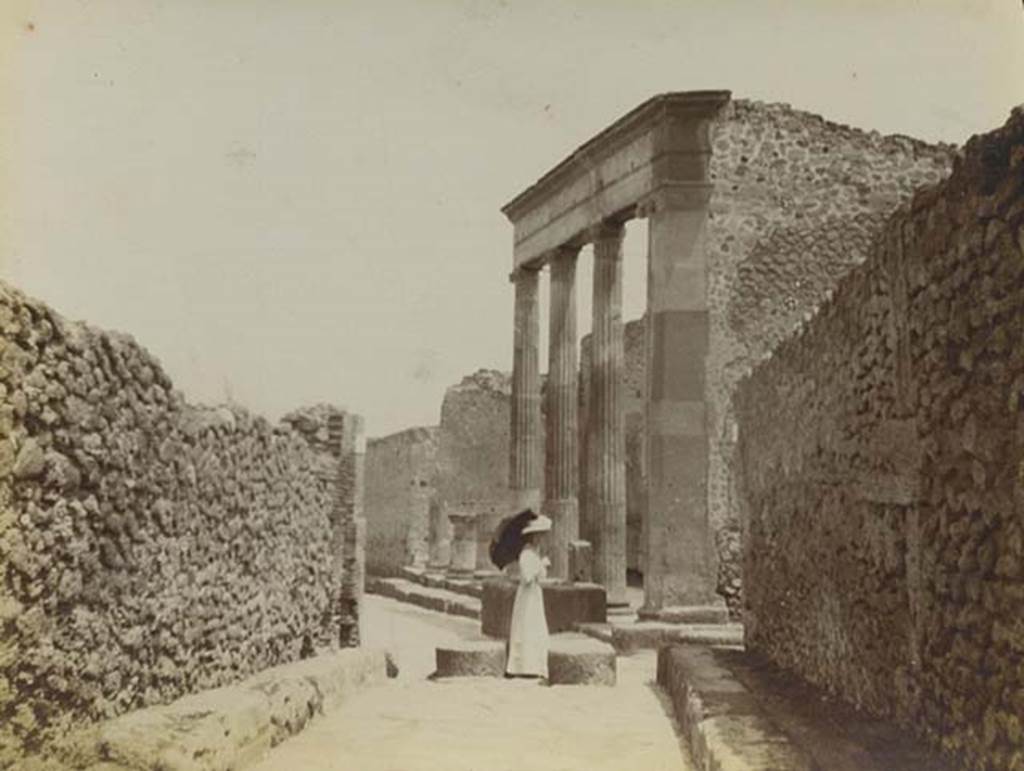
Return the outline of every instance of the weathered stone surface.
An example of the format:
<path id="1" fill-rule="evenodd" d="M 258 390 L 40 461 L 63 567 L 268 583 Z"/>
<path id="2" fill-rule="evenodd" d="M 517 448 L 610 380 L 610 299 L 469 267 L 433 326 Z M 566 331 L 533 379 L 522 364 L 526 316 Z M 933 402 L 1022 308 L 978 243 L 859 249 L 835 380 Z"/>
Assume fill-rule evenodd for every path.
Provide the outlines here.
<path id="1" fill-rule="evenodd" d="M 563 633 L 551 635 L 548 661 L 549 669 L 549 685 L 581 684 L 598 685 L 616 685 L 616 652 L 610 645 L 583 635 L 572 633 Z M 506 657 L 505 643 L 500 640 L 487 639 L 483 640 L 466 640 L 450 646 L 436 648 L 436 678 L 488 676 L 503 677 Z"/>
<path id="2" fill-rule="evenodd" d="M 754 697 L 723 668 L 716 663 L 711 652 L 702 648 L 669 646 L 659 650 L 657 681 L 667 692 L 697 768 L 707 771 L 714 769 L 744 771 L 783 769 L 790 771 L 809 771 L 815 767 L 810 758 L 783 733 L 767 719 Z"/>
<path id="3" fill-rule="evenodd" d="M 472 511 L 478 515 L 478 532 L 477 567 L 481 570 L 493 570 L 488 554 L 488 546 L 499 520 L 517 512 L 517 495 L 509 488 L 511 381 L 507 374 L 490 370 L 482 370 L 465 378 L 457 385 L 447 389 L 442 405 L 438 451 L 437 492 L 442 517 L 446 520 L 448 510 Z"/>
<path id="4" fill-rule="evenodd" d="M 505 662 L 505 645 L 499 641 L 487 640 L 483 641 L 465 641 L 454 647 L 436 647 L 436 668 L 435 677 L 502 676 Z"/>
<path id="5" fill-rule="evenodd" d="M 606 618 L 606 597 L 604 588 L 596 584 L 574 584 L 548 583 L 543 586 L 545 610 L 549 631 L 555 633 L 574 630 L 576 624 L 582 622 L 604 622 Z M 517 584 L 511 580 L 494 579 L 485 581 L 481 607 L 482 630 L 484 634 L 500 638 L 507 638 Z"/>
<path id="6" fill-rule="evenodd" d="M 739 388 L 735 401 L 739 426 L 738 485 L 745 521 L 746 644 L 862 708 L 919 731 L 970 767 L 1013 768 L 1024 751 L 1024 741 L 1016 726 L 1021 704 L 1008 695 L 1024 692 L 1020 625 L 1010 621 L 1024 613 L 1024 525 L 1022 521 L 1024 450 L 1021 391 L 1024 380 L 1024 281 L 1024 252 L 1009 234 L 1020 231 L 1024 218 L 1019 161 L 1024 145 L 1024 112 L 1018 109 L 1003 128 L 968 141 L 949 180 L 922 191 L 892 216 L 873 243 L 867 261 L 847 275 L 808 325 L 781 345 Z"/>
<path id="7" fill-rule="evenodd" d="M 130 337 L 70 322 L 6 284 L 0 283 L 0 424 L 4 429 L 0 444 L 0 768 L 82 722 L 98 720 L 232 682 L 251 673 L 354 638 L 345 629 L 357 628 L 359 568 L 358 528 L 360 471 L 354 446 L 357 417 L 323 405 L 293 413 L 278 427 L 237 407 L 204 408 L 186 404 L 156 361 Z"/>
<path id="8" fill-rule="evenodd" d="M 562 635 L 560 639 L 554 639 L 549 655 L 549 684 L 554 685 L 579 684 L 615 686 L 617 674 L 615 649 L 611 646 L 591 638 Z"/>
<path id="9" fill-rule="evenodd" d="M 349 649 L 266 670 L 238 684 L 188 696 L 167 705 L 134 711 L 99 725 L 95 732 L 95 754 L 113 768 L 136 771 L 160 768 L 169 771 L 212 771 L 216 769 L 238 768 L 254 762 L 271 747 L 303 729 L 311 719 L 335 708 L 359 689 L 383 682 L 387 672 L 384 652 Z"/>
<path id="10" fill-rule="evenodd" d="M 399 575 L 404 566 L 426 566 L 429 556 L 430 507 L 435 494 L 435 483 L 438 427 L 410 429 L 367 441 L 366 468 L 365 514 L 367 521 L 367 569 L 375 575 L 388 576 Z"/>

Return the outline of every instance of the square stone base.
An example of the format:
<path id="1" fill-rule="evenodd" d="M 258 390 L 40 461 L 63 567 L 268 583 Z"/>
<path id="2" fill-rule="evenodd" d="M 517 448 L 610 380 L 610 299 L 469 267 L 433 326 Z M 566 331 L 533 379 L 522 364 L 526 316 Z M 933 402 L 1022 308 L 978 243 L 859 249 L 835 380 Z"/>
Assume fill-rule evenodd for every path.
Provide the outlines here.
<path id="1" fill-rule="evenodd" d="M 604 623 L 607 619 L 606 610 L 606 595 L 603 587 L 596 584 L 575 584 L 551 582 L 543 585 L 545 612 L 549 630 L 551 634 L 574 630 L 577 623 L 584 622 Z M 507 579 L 497 579 L 484 582 L 481 615 L 483 633 L 492 637 L 507 639 L 517 583 Z"/>

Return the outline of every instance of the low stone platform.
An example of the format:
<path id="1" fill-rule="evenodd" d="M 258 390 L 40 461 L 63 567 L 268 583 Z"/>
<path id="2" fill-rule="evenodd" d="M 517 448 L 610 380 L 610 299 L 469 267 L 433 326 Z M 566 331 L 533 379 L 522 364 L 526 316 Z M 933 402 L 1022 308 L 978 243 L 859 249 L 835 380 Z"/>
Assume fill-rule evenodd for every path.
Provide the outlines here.
<path id="1" fill-rule="evenodd" d="M 302 730 L 312 718 L 332 710 L 360 689 L 386 681 L 386 653 L 354 647 L 265 670 L 239 683 L 187 696 L 169 704 L 136 710 L 91 727 L 67 738 L 65 747 L 58 748 L 61 768 L 95 771 L 135 771 L 158 768 L 170 771 L 205 771 L 244 767 L 258 760 L 268 749 Z"/>
<path id="2" fill-rule="evenodd" d="M 583 635 L 572 633 L 551 635 L 548 663 L 549 673 L 548 683 L 552 685 L 567 684 L 616 685 L 616 657 L 614 649 L 610 646 Z M 437 670 L 433 678 L 470 677 L 488 676 L 502 677 L 504 673 L 505 655 L 505 641 L 481 638 L 477 640 L 469 640 L 436 649 Z"/>
<path id="3" fill-rule="evenodd" d="M 606 594 L 604 588 L 596 584 L 577 583 L 573 584 L 552 581 L 543 584 L 545 613 L 549 630 L 552 634 L 576 630 L 576 624 L 583 622 L 601 623 L 607 621 Z M 484 634 L 503 639 L 507 637 L 517 584 L 509 579 L 494 579 L 484 583 L 481 621 Z"/>
<path id="4" fill-rule="evenodd" d="M 680 624 L 638 621 L 634 622 L 612 620 L 611 623 L 578 623 L 575 630 L 613 646 L 619 655 L 626 655 L 642 649 L 659 649 L 670 644 L 691 644 L 741 647 L 743 643 L 743 626 L 738 623 L 708 624 Z"/>
<path id="5" fill-rule="evenodd" d="M 815 768 L 837 771 L 952 771 L 955 766 L 888 721 L 876 720 L 830 698 L 826 693 L 779 669 L 758 656 L 741 650 L 680 645 L 664 647 L 659 651 L 657 681 L 668 694 L 697 769 L 730 769 L 808 771 Z"/>
<path id="6" fill-rule="evenodd" d="M 430 587 L 403 578 L 384 578 L 367 576 L 365 586 L 367 592 L 380 595 L 435 611 L 471 618 L 479 619 L 481 615 L 481 601 L 467 593 L 460 593 L 446 589 Z"/>

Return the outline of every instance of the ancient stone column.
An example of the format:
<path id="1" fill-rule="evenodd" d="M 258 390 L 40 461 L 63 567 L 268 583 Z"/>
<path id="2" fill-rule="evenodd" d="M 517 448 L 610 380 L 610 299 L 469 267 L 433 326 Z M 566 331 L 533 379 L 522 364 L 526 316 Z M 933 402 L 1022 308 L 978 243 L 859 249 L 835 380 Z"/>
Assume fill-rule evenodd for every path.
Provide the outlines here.
<path id="1" fill-rule="evenodd" d="M 619 223 L 605 223 L 594 230 L 593 310 L 590 401 L 588 413 L 588 466 L 592 527 L 594 579 L 605 587 L 609 606 L 626 605 L 626 525 L 625 438 L 622 389 L 624 358 L 622 310 L 622 243 L 625 228 Z"/>
<path id="2" fill-rule="evenodd" d="M 477 530 L 476 525 L 477 517 L 476 513 L 467 511 L 452 511 L 448 516 L 453 528 L 451 555 L 451 562 L 447 573 L 453 577 L 472 577 L 475 573 L 477 558 Z"/>
<path id="3" fill-rule="evenodd" d="M 549 367 L 546 394 L 546 432 L 544 512 L 552 519 L 550 577 L 568 579 L 568 545 L 579 537 L 578 484 L 578 382 L 576 279 L 578 247 L 567 247 L 557 251 L 550 261 Z"/>
<path id="4" fill-rule="evenodd" d="M 521 508 L 530 507 L 538 510 L 540 505 L 541 465 L 539 349 L 539 327 L 538 270 L 529 268 L 520 268 L 511 275 L 515 286 L 513 369 L 511 403 L 510 470 L 510 487 L 517 493 L 517 506 Z"/>
<path id="5" fill-rule="evenodd" d="M 695 182 L 673 186 L 657 193 L 640 211 L 649 218 L 647 372 L 646 426 L 647 430 L 648 509 L 646 523 L 647 570 L 645 574 L 645 611 L 655 611 L 667 606 L 704 606 L 721 604 L 715 593 L 712 544 L 707 503 L 708 445 L 705 394 L 705 371 L 709 340 L 705 235 L 710 184 Z"/>

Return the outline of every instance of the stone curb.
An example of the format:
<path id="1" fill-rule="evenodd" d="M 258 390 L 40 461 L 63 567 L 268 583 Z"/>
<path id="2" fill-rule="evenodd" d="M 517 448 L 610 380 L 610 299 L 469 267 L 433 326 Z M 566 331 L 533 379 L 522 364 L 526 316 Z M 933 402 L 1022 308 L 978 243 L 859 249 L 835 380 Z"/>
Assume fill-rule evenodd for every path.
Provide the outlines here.
<path id="1" fill-rule="evenodd" d="M 220 771 L 242 768 L 258 760 L 272 747 L 304 729 L 312 718 L 336 708 L 357 690 L 386 681 L 386 654 L 382 651 L 351 648 L 265 670 L 237 684 L 186 696 L 172 703 L 134 711 L 95 726 L 87 734 L 94 763 L 77 766 L 94 771 Z"/>
<path id="2" fill-rule="evenodd" d="M 658 653 L 657 681 L 668 693 L 683 734 L 688 743 L 695 766 L 703 771 L 765 771 L 783 769 L 790 771 L 811 771 L 816 767 L 812 760 L 769 720 L 752 694 L 726 669 L 717 663 L 711 650 L 705 647 L 672 645 L 661 648 Z"/>
<path id="3" fill-rule="evenodd" d="M 427 587 L 405 579 L 393 578 L 385 578 L 366 576 L 365 591 L 435 611 L 479 620 L 481 616 L 481 601 L 471 596 L 442 589 Z"/>

